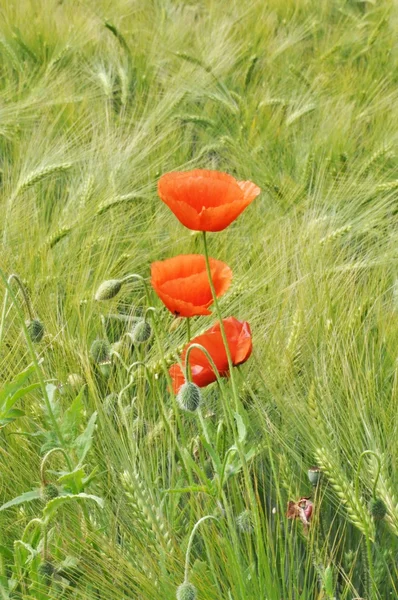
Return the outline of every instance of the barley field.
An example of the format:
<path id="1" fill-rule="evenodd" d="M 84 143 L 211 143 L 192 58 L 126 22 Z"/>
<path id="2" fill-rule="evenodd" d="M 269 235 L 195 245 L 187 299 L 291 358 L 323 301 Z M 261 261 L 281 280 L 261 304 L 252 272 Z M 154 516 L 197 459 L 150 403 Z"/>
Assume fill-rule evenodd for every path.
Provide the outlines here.
<path id="1" fill-rule="evenodd" d="M 390 0 L 40 0 L 2 0 L 0 10 L 0 600 L 393 600 L 398 598 L 398 37 L 398 3 Z M 255 191 L 246 209 L 226 227 L 205 233 L 183 225 L 158 193 L 158 180 L 175 171 L 228 173 L 237 197 L 243 193 L 236 181 Z M 209 256 L 223 263 L 223 288 L 203 300 L 199 285 L 173 285 L 175 294 L 188 289 L 192 301 L 207 307 L 189 318 L 179 309 L 168 309 L 153 283 L 153 263 L 191 254 L 201 255 L 202 286 L 208 286 Z M 203 349 L 211 328 L 219 343 L 213 371 Z M 225 342 L 232 322 L 240 329 L 233 348 Z M 201 355 L 208 380 L 199 383 L 195 370 Z M 189 340 L 193 344 L 191 367 L 185 358 Z M 179 388 L 174 377 L 178 371 L 186 382 Z"/>

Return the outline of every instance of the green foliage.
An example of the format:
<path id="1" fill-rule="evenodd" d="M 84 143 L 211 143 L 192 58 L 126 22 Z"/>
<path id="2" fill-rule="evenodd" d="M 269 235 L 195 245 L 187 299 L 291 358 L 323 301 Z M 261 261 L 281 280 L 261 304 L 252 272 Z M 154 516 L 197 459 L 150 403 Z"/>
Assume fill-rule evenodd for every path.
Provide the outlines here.
<path id="1" fill-rule="evenodd" d="M 0 365 L 2 383 L 0 394 L 0 598 L 60 599 L 129 598 L 174 600 L 183 579 L 183 561 L 192 525 L 205 514 L 217 514 L 221 526 L 205 528 L 193 546 L 189 577 L 198 599 L 288 600 L 326 598 L 382 600 L 398 596 L 397 388 L 398 292 L 397 253 L 397 5 L 388 1 L 255 0 L 245 2 L 159 0 L 155 2 L 25 0 L 1 3 L 0 15 L 0 249 L 2 271 L 20 274 L 46 331 L 34 347 L 40 368 L 34 368 L 15 308 L 8 297 L 1 320 Z M 200 407 L 192 415 L 180 410 L 170 392 L 167 370 L 186 341 L 185 323 L 177 324 L 149 289 L 150 263 L 180 253 L 203 253 L 200 236 L 182 227 L 157 198 L 156 183 L 163 172 L 194 168 L 220 169 L 261 186 L 262 193 L 228 230 L 209 236 L 210 254 L 227 262 L 234 272 L 233 286 L 221 300 L 222 313 L 250 321 L 254 351 L 249 361 L 234 371 L 240 405 L 233 406 L 230 380 L 203 389 Z M 286 519 L 286 505 L 310 494 L 315 507 L 307 532 L 300 518 Z M 122 281 L 132 272 L 142 276 L 104 303 L 94 297 L 102 281 Z M 133 344 L 128 336 L 150 306 L 156 307 L 145 344 Z M 216 317 L 191 319 L 192 337 L 207 329 Z M 379 478 L 377 461 L 368 456 L 357 474 L 362 451 L 371 449 L 382 460 Z M 43 502 L 42 486 L 54 485 L 60 496 Z M 322 475 L 310 484 L 306 473 L 316 465 Z M 83 385 L 71 385 L 68 375 L 79 374 Z M 94 340 L 102 340 L 95 353 L 89 354 Z M 42 564 L 52 564 L 52 574 L 42 572 Z"/>

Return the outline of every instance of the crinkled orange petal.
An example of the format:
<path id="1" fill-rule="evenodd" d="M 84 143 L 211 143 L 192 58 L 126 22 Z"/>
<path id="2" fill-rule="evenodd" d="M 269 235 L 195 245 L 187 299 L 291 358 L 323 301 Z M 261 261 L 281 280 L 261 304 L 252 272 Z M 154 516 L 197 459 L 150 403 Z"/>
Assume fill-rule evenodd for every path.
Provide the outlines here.
<path id="1" fill-rule="evenodd" d="M 259 188 L 250 181 L 238 181 L 230 175 L 222 172 L 196 169 L 192 171 L 167 173 L 160 178 L 158 185 L 158 192 L 162 201 L 166 203 L 183 225 L 191 229 L 205 231 L 220 231 L 232 223 L 260 192 Z"/>
<path id="2" fill-rule="evenodd" d="M 212 304 L 213 300 L 206 269 L 205 257 L 201 255 L 180 255 L 167 260 L 154 262 L 151 266 L 151 283 L 161 300 L 172 313 L 187 317 L 198 315 L 206 315 L 211 314 L 208 307 Z M 232 270 L 222 261 L 210 258 L 210 268 L 217 297 L 225 293 L 229 287 L 232 279 Z"/>

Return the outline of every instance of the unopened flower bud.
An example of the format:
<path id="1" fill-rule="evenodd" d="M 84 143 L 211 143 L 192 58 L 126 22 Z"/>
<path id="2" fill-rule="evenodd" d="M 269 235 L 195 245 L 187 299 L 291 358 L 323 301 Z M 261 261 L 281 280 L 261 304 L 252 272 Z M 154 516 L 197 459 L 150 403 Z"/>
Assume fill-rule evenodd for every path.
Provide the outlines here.
<path id="1" fill-rule="evenodd" d="M 195 412 L 198 408 L 201 402 L 202 398 L 201 392 L 199 387 L 195 384 L 187 381 L 181 387 L 178 393 L 176 398 L 177 402 L 181 409 L 190 412 Z"/>
<path id="2" fill-rule="evenodd" d="M 369 510 L 372 516 L 375 520 L 381 520 L 385 517 L 387 513 L 387 509 L 385 504 L 383 500 L 380 498 L 372 498 L 372 499 L 369 504 Z"/>
<path id="3" fill-rule="evenodd" d="M 149 340 L 151 336 L 152 332 L 151 326 L 147 321 L 141 320 L 135 324 L 131 332 L 132 338 L 133 343 L 143 343 Z"/>
<path id="4" fill-rule="evenodd" d="M 46 579 L 50 579 L 53 574 L 54 574 L 55 570 L 53 563 L 47 560 L 47 561 L 42 562 L 39 566 L 38 571 L 41 576 Z"/>
<path id="5" fill-rule="evenodd" d="M 196 600 L 197 596 L 197 590 L 195 586 L 188 582 L 185 582 L 179 586 L 177 590 L 177 595 L 176 593 L 177 600 Z"/>
<path id="6" fill-rule="evenodd" d="M 45 485 L 44 485 L 42 489 L 42 497 L 45 502 L 48 502 L 53 499 L 59 496 L 59 490 L 57 486 L 54 484 L 50 483 Z"/>
<path id="7" fill-rule="evenodd" d="M 90 348 L 90 353 L 91 357 L 95 363 L 100 363 L 105 361 L 109 361 L 110 357 L 110 345 L 106 340 L 102 339 L 96 339 L 92 344 Z"/>
<path id="8" fill-rule="evenodd" d="M 25 322 L 28 332 L 29 336 L 33 343 L 37 343 L 41 341 L 44 335 L 44 327 L 42 323 L 39 319 L 32 319 Z"/>
<path id="9" fill-rule="evenodd" d="M 74 373 L 70 373 L 67 378 L 67 382 L 70 387 L 74 389 L 81 389 L 85 383 L 84 379 L 83 378 L 80 374 Z"/>
<path id="10" fill-rule="evenodd" d="M 116 296 L 119 292 L 122 286 L 122 280 L 112 279 L 114 280 L 109 280 L 102 282 L 97 291 L 95 295 L 95 301 L 102 301 L 110 299 Z"/>

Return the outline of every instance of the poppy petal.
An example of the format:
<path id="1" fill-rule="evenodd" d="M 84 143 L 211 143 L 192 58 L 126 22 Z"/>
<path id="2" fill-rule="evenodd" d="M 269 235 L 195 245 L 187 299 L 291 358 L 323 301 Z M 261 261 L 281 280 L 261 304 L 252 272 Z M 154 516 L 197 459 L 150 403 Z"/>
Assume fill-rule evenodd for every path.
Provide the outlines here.
<path id="1" fill-rule="evenodd" d="M 260 188 L 250 181 L 238 181 L 230 175 L 224 172 L 197 169 L 191 171 L 167 173 L 161 177 L 158 183 L 158 193 L 160 198 L 173 212 L 183 225 L 191 229 L 205 231 L 221 231 L 234 221 L 255 198 L 260 192 Z"/>
<path id="2" fill-rule="evenodd" d="M 174 314 L 186 317 L 211 314 L 208 308 L 213 302 L 212 294 L 207 274 L 205 257 L 201 255 L 181 255 L 162 261 L 151 263 L 151 283 L 158 296 L 169 310 Z M 224 262 L 210 258 L 210 269 L 217 298 L 226 292 L 232 282 L 232 271 Z"/>

